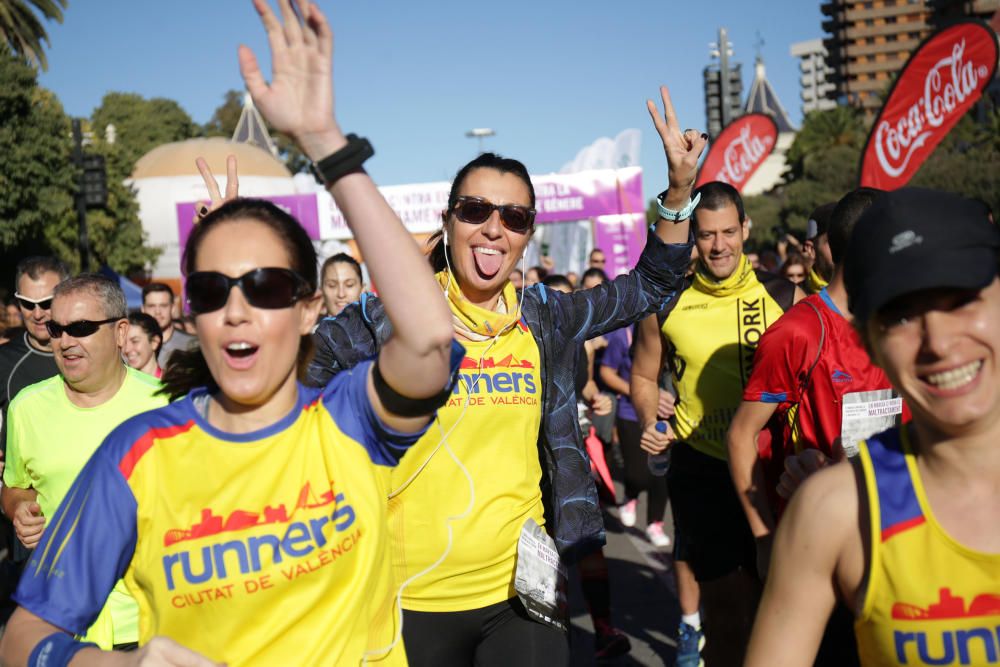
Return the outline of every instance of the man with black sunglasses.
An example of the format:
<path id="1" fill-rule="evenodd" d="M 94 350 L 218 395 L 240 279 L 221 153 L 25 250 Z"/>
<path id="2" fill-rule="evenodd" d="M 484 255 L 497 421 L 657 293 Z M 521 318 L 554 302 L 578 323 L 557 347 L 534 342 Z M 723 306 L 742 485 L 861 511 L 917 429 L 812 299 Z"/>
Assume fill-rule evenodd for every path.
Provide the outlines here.
<path id="1" fill-rule="evenodd" d="M 121 355 L 128 331 L 127 308 L 124 293 L 116 283 L 98 274 L 83 274 L 63 281 L 52 291 L 50 319 L 45 322 L 58 374 L 24 389 L 12 400 L 8 414 L 8 452 L 0 500 L 5 514 L 13 519 L 17 539 L 26 549 L 34 548 L 76 477 L 105 437 L 122 422 L 140 413 L 165 405 L 166 398 L 157 394 L 161 384 L 154 378 L 126 366 Z M 107 649 L 138 642 L 138 609 L 120 581 L 86 638 Z"/>
<path id="2" fill-rule="evenodd" d="M 55 287 L 69 276 L 67 266 L 56 258 L 35 256 L 22 259 L 16 268 L 14 290 L 14 301 L 23 319 L 23 330 L 0 347 L 0 446 L 6 454 L 6 413 L 11 400 L 22 388 L 58 374 L 45 324 L 51 317 L 51 300 Z M 0 550 L 8 555 L 0 563 L 0 626 L 4 623 L 15 608 L 9 597 L 16 586 L 20 571 L 29 554 L 15 538 L 12 524 L 6 516 L 0 519 Z"/>

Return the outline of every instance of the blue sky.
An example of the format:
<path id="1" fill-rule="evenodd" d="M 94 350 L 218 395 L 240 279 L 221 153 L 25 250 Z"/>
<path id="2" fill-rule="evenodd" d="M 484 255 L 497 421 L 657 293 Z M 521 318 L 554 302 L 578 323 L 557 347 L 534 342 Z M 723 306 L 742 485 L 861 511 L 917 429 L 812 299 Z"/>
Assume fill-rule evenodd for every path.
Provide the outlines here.
<path id="1" fill-rule="evenodd" d="M 822 36 L 819 0 L 605 1 L 536 0 L 399 2 L 387 0 L 319 1 L 335 32 L 335 79 L 337 115 L 343 128 L 371 138 L 377 152 L 368 169 L 381 186 L 448 179 L 476 152 L 476 142 L 463 134 L 472 127 L 493 127 L 498 135 L 485 141 L 484 147 L 524 161 L 532 173 L 554 172 L 597 138 L 634 126 L 643 132 L 641 159 L 647 198 L 665 185 L 665 159 L 643 103 L 663 82 L 670 86 L 682 126 L 705 127 L 701 74 L 719 26 L 727 27 L 748 89 L 752 76 L 757 30 L 765 41 L 762 51 L 770 79 L 795 124 L 801 120 L 797 62 L 789 53 L 790 43 Z M 208 120 L 227 89 L 242 88 L 235 51 L 240 43 L 251 45 L 269 71 L 265 35 L 249 0 L 175 0 L 160 2 L 70 0 L 63 25 L 50 25 L 49 72 L 41 74 L 40 83 L 56 92 L 70 115 L 88 116 L 108 90 L 175 99 L 200 123 Z"/>

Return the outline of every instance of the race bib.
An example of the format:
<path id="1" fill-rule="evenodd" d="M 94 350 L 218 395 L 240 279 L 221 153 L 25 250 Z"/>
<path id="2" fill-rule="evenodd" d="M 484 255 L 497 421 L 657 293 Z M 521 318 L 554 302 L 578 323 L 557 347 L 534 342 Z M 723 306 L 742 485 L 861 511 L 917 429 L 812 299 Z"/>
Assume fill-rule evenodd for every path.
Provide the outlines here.
<path id="1" fill-rule="evenodd" d="M 891 389 L 847 393 L 842 398 L 842 414 L 841 441 L 844 451 L 848 458 L 856 456 L 859 452 L 858 443 L 877 433 L 896 425 L 902 412 L 902 398 L 896 397 Z"/>
<path id="2" fill-rule="evenodd" d="M 566 595 L 567 583 L 567 570 L 561 562 L 553 539 L 530 517 L 523 525 L 518 542 L 518 557 L 514 585 L 518 595 L 528 614 L 535 620 L 565 631 L 568 606 Z"/>

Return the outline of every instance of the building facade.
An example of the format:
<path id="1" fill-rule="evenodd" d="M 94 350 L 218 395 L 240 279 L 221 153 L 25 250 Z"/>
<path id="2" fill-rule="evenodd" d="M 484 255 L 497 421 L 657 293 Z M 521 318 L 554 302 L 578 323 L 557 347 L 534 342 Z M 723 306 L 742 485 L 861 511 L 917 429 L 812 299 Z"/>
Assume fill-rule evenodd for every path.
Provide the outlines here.
<path id="1" fill-rule="evenodd" d="M 812 111 L 829 109 L 837 105 L 831 97 L 835 89 L 833 81 L 833 70 L 828 66 L 826 60 L 828 54 L 821 38 L 791 44 L 790 51 L 791 55 L 799 59 L 800 77 L 800 88 L 801 110 L 803 115 Z"/>
<path id="2" fill-rule="evenodd" d="M 824 0 L 820 8 L 826 18 L 821 25 L 828 36 L 822 41 L 828 53 L 827 63 L 832 71 L 833 90 L 827 93 L 838 102 L 859 106 L 870 112 L 875 112 L 883 103 L 895 74 L 899 72 L 911 54 L 933 29 L 931 0 Z"/>

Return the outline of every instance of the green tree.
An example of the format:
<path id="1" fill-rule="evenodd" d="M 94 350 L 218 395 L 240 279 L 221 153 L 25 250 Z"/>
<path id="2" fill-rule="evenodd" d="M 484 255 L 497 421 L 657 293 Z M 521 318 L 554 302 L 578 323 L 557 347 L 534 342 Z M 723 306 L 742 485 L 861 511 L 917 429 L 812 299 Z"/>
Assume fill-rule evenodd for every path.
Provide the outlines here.
<path id="1" fill-rule="evenodd" d="M 23 58 L 29 63 L 47 70 L 47 61 L 42 43 L 48 48 L 50 44 L 43 22 L 35 12 L 40 12 L 45 19 L 61 23 L 63 18 L 62 10 L 67 7 L 67 0 L 0 0 L 0 43 L 6 44 L 13 53 Z"/>
<path id="2" fill-rule="evenodd" d="M 97 263 L 106 264 L 125 276 L 143 275 L 159 256 L 161 251 L 146 244 L 146 236 L 139 217 L 139 209 L 134 189 L 124 183 L 131 174 L 134 165 L 126 156 L 125 149 L 116 142 L 110 145 L 100 133 L 96 133 L 86 151 L 104 156 L 107 173 L 108 196 L 106 208 L 89 210 L 87 214 L 88 233 L 92 253 Z"/>
<path id="3" fill-rule="evenodd" d="M 787 159 L 792 178 L 801 177 L 807 169 L 807 161 L 824 158 L 829 150 L 839 147 L 844 147 L 858 151 L 862 150 L 867 134 L 860 111 L 852 107 L 838 106 L 828 110 L 811 112 L 806 115 L 801 128 L 787 154 Z"/>
<path id="4" fill-rule="evenodd" d="M 12 284 L 13 268 L 19 258 L 29 254 L 46 253 L 61 243 L 62 230 L 72 229 L 75 221 L 72 193 L 75 187 L 76 171 L 70 163 L 71 147 L 70 124 L 57 98 L 49 91 L 37 86 L 35 69 L 0 45 L 0 116 L 0 156 L 0 219 L 0 286 L 6 288 Z M 57 253 L 65 260 L 75 254 L 75 245 L 66 252 Z"/>
<path id="5" fill-rule="evenodd" d="M 0 287 L 12 285 L 13 269 L 19 259 L 30 254 L 54 254 L 74 268 L 79 270 L 78 221 L 74 205 L 74 194 L 78 185 L 79 170 L 73 165 L 71 124 L 55 94 L 37 86 L 35 70 L 7 52 L 0 55 L 0 116 L 4 121 L 0 128 L 0 238 Z M 105 263 L 121 273 L 134 273 L 143 270 L 159 253 L 146 245 L 134 196 L 122 183 L 130 172 L 123 169 L 119 158 L 99 140 L 85 149 L 108 156 L 109 203 L 107 210 L 88 212 L 87 221 L 94 266 Z"/>
<path id="6" fill-rule="evenodd" d="M 961 119 L 919 169 L 911 181 L 910 185 L 950 191 L 969 197 L 978 198 L 990 205 L 994 212 L 1000 211 L 1000 132 L 1000 111 L 983 101 L 983 123 L 976 118 L 981 110 L 975 109 Z"/>
<path id="7" fill-rule="evenodd" d="M 203 128 L 204 134 L 208 136 L 216 136 L 231 137 L 235 130 L 242 112 L 244 92 L 231 89 L 224 94 L 222 104 L 216 108 L 211 119 Z"/>
<path id="8" fill-rule="evenodd" d="M 147 152 L 160 145 L 192 138 L 202 134 L 201 128 L 177 102 L 163 98 L 146 99 L 135 93 L 110 92 L 106 94 L 91 116 L 91 120 L 95 135 L 105 136 L 107 125 L 114 125 L 116 140 L 121 160 L 129 166 L 125 177 L 129 176 L 136 161 Z"/>

